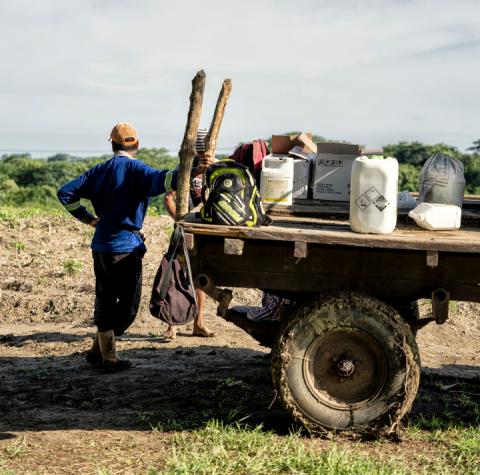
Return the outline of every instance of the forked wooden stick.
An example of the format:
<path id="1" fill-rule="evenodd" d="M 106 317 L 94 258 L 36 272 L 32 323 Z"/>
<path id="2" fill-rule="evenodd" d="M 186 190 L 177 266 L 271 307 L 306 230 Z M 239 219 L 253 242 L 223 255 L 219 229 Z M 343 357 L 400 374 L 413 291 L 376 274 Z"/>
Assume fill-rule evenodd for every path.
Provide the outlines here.
<path id="1" fill-rule="evenodd" d="M 188 213 L 189 209 L 190 176 L 195 153 L 195 143 L 201 115 L 206 77 L 205 73 L 202 69 L 196 75 L 192 81 L 192 91 L 190 97 L 190 105 L 185 132 L 181 147 L 179 153 L 180 164 L 177 182 L 176 203 L 176 215 L 175 217 L 177 221 L 184 217 Z"/>
<path id="2" fill-rule="evenodd" d="M 224 116 L 225 108 L 231 92 L 232 88 L 232 83 L 230 79 L 225 79 L 223 82 L 222 88 L 219 95 L 210 128 L 205 139 L 205 147 L 207 152 L 214 152 L 216 148 L 217 140 L 219 132 L 222 122 Z"/>

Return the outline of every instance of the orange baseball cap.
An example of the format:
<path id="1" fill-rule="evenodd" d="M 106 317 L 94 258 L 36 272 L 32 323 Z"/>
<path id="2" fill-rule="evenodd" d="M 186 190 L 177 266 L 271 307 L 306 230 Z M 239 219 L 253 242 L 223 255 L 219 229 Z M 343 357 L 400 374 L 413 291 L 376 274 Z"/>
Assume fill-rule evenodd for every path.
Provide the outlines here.
<path id="1" fill-rule="evenodd" d="M 123 146 L 132 146 L 138 143 L 138 136 L 136 131 L 134 127 L 130 124 L 126 122 L 120 122 L 115 125 L 112 130 L 110 136 L 109 140 Z"/>

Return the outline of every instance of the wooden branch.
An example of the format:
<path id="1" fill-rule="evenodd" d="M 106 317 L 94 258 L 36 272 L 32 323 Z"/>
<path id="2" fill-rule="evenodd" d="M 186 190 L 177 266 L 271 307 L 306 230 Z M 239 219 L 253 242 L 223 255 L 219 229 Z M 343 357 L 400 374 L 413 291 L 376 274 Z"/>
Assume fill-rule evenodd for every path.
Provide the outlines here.
<path id="1" fill-rule="evenodd" d="M 192 91 L 190 97 L 190 105 L 185 132 L 181 147 L 179 153 L 180 164 L 177 182 L 176 205 L 176 221 L 182 218 L 188 213 L 189 209 L 190 176 L 195 154 L 195 143 L 201 115 L 206 77 L 205 73 L 202 69 L 196 75 L 192 81 Z"/>
<path id="2" fill-rule="evenodd" d="M 222 88 L 219 95 L 209 131 L 205 139 L 205 147 L 207 152 L 214 152 L 216 148 L 218 135 L 222 122 L 225 110 L 226 105 L 230 95 L 232 87 L 232 83 L 230 79 L 225 79 L 223 83 Z"/>

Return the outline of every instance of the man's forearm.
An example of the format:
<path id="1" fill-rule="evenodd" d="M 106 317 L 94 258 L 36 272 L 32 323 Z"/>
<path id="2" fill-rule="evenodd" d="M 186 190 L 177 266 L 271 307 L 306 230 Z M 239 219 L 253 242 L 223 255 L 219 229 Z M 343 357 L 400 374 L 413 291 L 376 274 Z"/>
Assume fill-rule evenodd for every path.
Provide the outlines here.
<path id="1" fill-rule="evenodd" d="M 167 211 L 172 218 L 175 219 L 176 210 L 175 199 L 175 192 L 170 192 L 165 195 L 164 200 L 164 206 Z"/>
<path id="2" fill-rule="evenodd" d="M 74 210 L 68 210 L 71 215 L 82 222 L 89 225 L 94 225 L 91 223 L 95 222 L 95 225 L 98 220 L 98 219 L 89 212 L 84 206 L 81 207 Z"/>

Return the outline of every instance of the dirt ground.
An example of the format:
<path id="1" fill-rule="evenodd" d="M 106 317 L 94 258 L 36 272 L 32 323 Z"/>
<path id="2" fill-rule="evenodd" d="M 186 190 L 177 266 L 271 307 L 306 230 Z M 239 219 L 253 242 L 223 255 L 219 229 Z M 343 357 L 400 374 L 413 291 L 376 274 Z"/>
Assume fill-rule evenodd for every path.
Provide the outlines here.
<path id="1" fill-rule="evenodd" d="M 91 321 L 94 290 L 90 248 L 91 230 L 67 217 L 39 217 L 0 223 L 0 473 L 3 459 L 8 458 L 8 468 L 21 473 L 94 473 L 106 466 L 114 473 L 141 473 L 152 465 L 161 465 L 172 431 L 197 427 L 210 418 L 229 420 L 247 416 L 252 424 L 260 423 L 279 433 L 287 433 L 293 421 L 275 400 L 270 377 L 268 351 L 239 329 L 215 316 L 214 301 L 208 301 L 207 324 L 217 335 L 210 339 L 191 337 L 191 324 L 181 328 L 175 342 L 163 338 L 166 326 L 149 315 L 147 302 L 153 277 L 167 243 L 168 218 L 147 218 L 146 228 L 148 252 L 144 264 L 144 294 L 138 319 L 118 344 L 122 355 L 133 361 L 134 369 L 124 373 L 102 376 L 85 362 L 83 353 L 90 345 L 94 331 Z M 444 398 L 446 392 L 451 396 L 458 389 L 477 395 L 480 385 L 480 305 L 454 301 L 451 317 L 444 326 L 429 325 L 419 332 L 418 340 L 423 365 L 421 388 L 410 419 L 438 414 L 446 410 Z M 235 289 L 235 301 L 244 304 L 259 303 L 258 291 Z M 448 407 L 460 424 L 471 424 L 470 416 L 461 406 L 450 403 Z M 428 302 L 424 302 L 423 311 L 428 312 Z"/>

